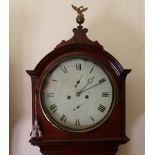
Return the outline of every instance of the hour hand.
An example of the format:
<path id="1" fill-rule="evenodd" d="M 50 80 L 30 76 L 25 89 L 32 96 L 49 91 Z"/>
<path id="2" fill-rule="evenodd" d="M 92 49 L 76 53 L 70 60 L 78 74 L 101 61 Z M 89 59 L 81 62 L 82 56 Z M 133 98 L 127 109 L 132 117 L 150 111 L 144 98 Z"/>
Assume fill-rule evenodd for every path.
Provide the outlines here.
<path id="1" fill-rule="evenodd" d="M 93 81 L 94 77 L 90 78 L 89 78 L 86 84 L 85 86 L 84 84 L 84 87 L 78 92 L 80 92 L 87 87 L 88 84 L 91 84 Z"/>
<path id="2" fill-rule="evenodd" d="M 76 83 L 75 85 L 75 89 L 78 85 L 79 83 L 80 85 L 80 81 L 83 76 L 82 74 L 80 78 Z"/>
<path id="3" fill-rule="evenodd" d="M 84 92 L 99 85 L 106 81 L 105 77 L 104 79 L 103 77 L 102 79 L 98 81 L 99 82 L 87 88 L 83 89 L 76 93 L 79 95 Z"/>
<path id="4" fill-rule="evenodd" d="M 93 82 L 94 78 L 94 75 L 91 79 L 90 77 L 87 82 L 81 90 L 76 93 L 76 96 L 80 96 L 81 92 L 89 85 L 87 84 L 91 84 Z"/>

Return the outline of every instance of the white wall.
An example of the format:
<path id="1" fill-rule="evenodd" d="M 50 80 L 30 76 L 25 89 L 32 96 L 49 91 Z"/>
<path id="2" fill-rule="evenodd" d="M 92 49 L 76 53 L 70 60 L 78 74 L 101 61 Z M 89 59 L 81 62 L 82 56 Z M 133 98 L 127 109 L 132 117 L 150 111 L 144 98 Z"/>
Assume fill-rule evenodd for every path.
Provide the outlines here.
<path id="1" fill-rule="evenodd" d="M 84 26 L 89 29 L 88 35 L 90 39 L 99 41 L 104 47 L 108 51 L 126 68 L 133 68 L 132 72 L 127 76 L 126 105 L 126 132 L 131 141 L 125 145 L 120 146 L 117 155 L 144 155 L 144 0 L 83 0 L 79 1 L 71 0 L 10 0 L 10 155 L 40 155 L 39 148 L 30 145 L 29 140 L 30 138 L 29 134 L 31 130 L 31 83 L 30 78 L 25 71 L 27 69 L 33 69 L 42 57 L 52 50 L 63 39 L 69 39 L 72 35 L 72 28 L 76 26 L 75 18 L 77 14 L 71 9 L 71 4 L 88 6 L 89 10 L 85 14 L 86 20 Z"/>

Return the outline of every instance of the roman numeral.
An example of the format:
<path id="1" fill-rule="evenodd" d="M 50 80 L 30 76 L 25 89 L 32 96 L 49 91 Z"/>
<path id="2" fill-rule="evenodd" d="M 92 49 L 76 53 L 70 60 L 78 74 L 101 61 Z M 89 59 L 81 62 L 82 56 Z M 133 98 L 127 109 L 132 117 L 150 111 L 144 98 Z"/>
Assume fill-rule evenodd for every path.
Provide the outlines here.
<path id="1" fill-rule="evenodd" d="M 109 97 L 109 92 L 102 92 L 102 97 Z"/>
<path id="2" fill-rule="evenodd" d="M 62 121 L 65 123 L 67 119 L 67 116 L 63 114 L 60 119 Z"/>
<path id="3" fill-rule="evenodd" d="M 57 80 L 53 79 L 52 80 L 52 81 L 57 82 L 59 82 Z"/>
<path id="4" fill-rule="evenodd" d="M 90 118 L 92 121 L 96 121 L 95 120 L 91 115 Z"/>
<path id="5" fill-rule="evenodd" d="M 106 107 L 101 104 L 100 104 L 98 108 L 98 109 L 100 112 L 104 112 L 106 108 Z"/>
<path id="6" fill-rule="evenodd" d="M 75 67 L 76 65 L 76 70 L 81 70 L 81 64 L 76 64 Z"/>
<path id="7" fill-rule="evenodd" d="M 76 119 L 75 124 L 77 127 L 80 126 L 80 122 L 79 119 Z"/>
<path id="8" fill-rule="evenodd" d="M 53 113 L 57 111 L 57 105 L 56 104 L 52 104 L 50 107 L 50 109 Z"/>
<path id="9" fill-rule="evenodd" d="M 107 80 L 104 78 L 103 78 L 97 82 L 102 83 Z"/>
<path id="10" fill-rule="evenodd" d="M 54 93 L 49 93 L 48 92 L 47 97 L 54 97 Z"/>
<path id="11" fill-rule="evenodd" d="M 64 66 L 62 67 L 61 68 L 61 69 L 65 74 L 68 73 L 68 72 L 65 66 Z"/>
<path id="12" fill-rule="evenodd" d="M 90 74 L 91 74 L 94 68 L 94 67 L 90 70 Z"/>

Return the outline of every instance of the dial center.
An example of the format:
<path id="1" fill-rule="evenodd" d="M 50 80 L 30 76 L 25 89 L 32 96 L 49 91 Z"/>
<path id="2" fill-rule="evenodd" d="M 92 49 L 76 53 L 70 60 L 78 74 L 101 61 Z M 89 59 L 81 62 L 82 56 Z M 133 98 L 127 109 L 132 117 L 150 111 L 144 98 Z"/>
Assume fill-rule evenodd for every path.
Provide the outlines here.
<path id="1" fill-rule="evenodd" d="M 77 91 L 76 96 L 80 96 L 80 92 L 78 92 Z"/>

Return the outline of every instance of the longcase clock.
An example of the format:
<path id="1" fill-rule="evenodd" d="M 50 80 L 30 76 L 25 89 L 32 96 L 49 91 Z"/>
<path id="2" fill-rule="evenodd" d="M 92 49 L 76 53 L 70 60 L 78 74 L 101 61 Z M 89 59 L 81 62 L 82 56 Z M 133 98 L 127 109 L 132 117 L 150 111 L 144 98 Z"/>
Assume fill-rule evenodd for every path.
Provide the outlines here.
<path id="1" fill-rule="evenodd" d="M 40 150 L 43 155 L 113 155 L 118 151 L 118 146 L 125 143 L 129 140 L 125 133 L 125 81 L 127 74 L 132 70 L 128 69 L 123 69 L 122 65 L 96 41 L 91 41 L 86 34 L 88 30 L 82 26 L 84 19 L 83 12 L 87 10 L 87 8 L 71 6 L 79 13 L 76 19 L 79 25 L 73 29 L 74 34 L 72 38 L 67 41 L 63 41 L 57 45 L 55 49 L 43 58 L 33 70 L 27 70 L 27 73 L 31 76 L 32 86 L 32 121 L 33 129 L 32 129 L 30 142 L 32 145 L 39 146 Z"/>

